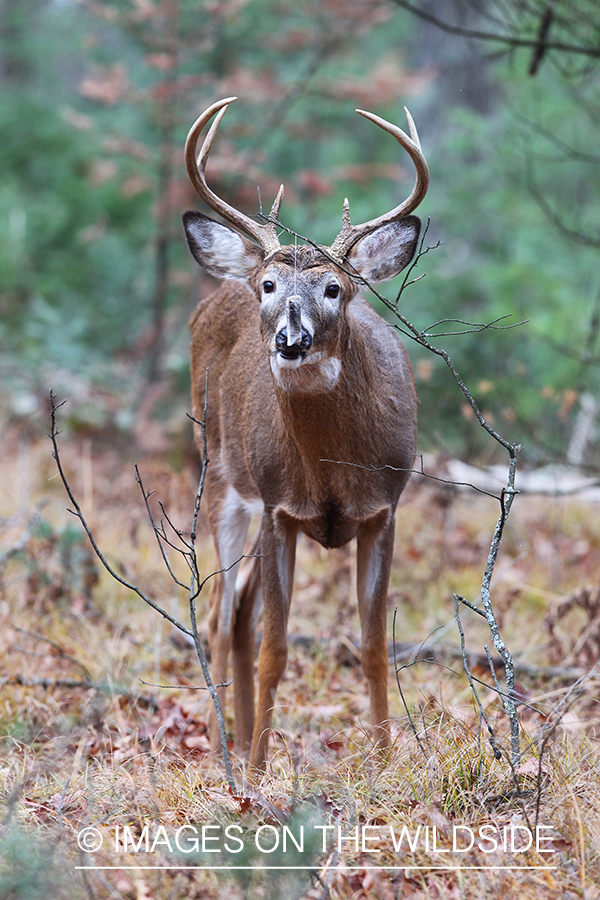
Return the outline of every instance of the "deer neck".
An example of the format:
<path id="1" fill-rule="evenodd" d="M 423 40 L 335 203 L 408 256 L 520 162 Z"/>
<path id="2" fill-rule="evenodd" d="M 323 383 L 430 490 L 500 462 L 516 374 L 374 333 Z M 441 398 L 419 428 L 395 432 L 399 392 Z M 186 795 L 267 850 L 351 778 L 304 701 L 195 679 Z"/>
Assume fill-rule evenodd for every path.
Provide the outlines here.
<path id="1" fill-rule="evenodd" d="M 364 337 L 357 325 L 347 319 L 344 324 L 335 353 L 323 358 L 310 366 L 306 365 L 286 372 L 297 377 L 283 384 L 274 376 L 274 383 L 281 429 L 286 439 L 292 439 L 299 451 L 310 456 L 322 454 L 328 448 L 335 448 L 349 427 L 348 409 L 356 409 L 361 397 L 370 394 L 375 374 L 372 362 L 365 347 Z"/>

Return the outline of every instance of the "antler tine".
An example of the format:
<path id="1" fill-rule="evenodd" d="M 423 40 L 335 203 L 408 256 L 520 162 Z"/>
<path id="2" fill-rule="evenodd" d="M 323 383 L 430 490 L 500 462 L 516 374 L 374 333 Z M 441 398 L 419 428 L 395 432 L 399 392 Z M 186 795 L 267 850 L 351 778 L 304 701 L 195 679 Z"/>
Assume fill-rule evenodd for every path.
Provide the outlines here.
<path id="1" fill-rule="evenodd" d="M 224 106 L 217 115 L 212 124 L 203 142 L 200 152 L 197 157 L 196 164 L 201 178 L 205 182 L 205 171 L 206 163 L 221 122 L 227 110 L 228 106 Z M 201 127 L 197 130 L 198 139 L 201 132 Z M 232 101 L 238 98 L 231 98 Z"/>
<path id="2" fill-rule="evenodd" d="M 420 141 L 414 120 L 407 107 L 403 106 L 406 115 L 409 126 L 410 134 L 412 140 L 420 149 L 421 147 Z"/>
<path id="3" fill-rule="evenodd" d="M 284 186 L 285 185 L 281 184 L 278 192 L 271 208 L 269 215 L 269 219 L 274 220 L 278 218 L 280 209 L 284 194 Z"/>
<path id="4" fill-rule="evenodd" d="M 418 133 L 413 118 L 405 107 L 410 133 L 410 137 L 399 127 L 372 113 L 357 109 L 357 113 L 373 122 L 395 138 L 411 157 L 416 171 L 415 185 L 409 197 L 402 203 L 387 213 L 363 224 L 355 226 L 351 225 L 348 204 L 345 200 L 342 229 L 330 248 L 330 254 L 340 260 L 344 259 L 351 247 L 362 237 L 382 226 L 405 216 L 412 212 L 424 198 L 429 184 L 429 172 L 427 163 L 421 149 Z"/>
<path id="5" fill-rule="evenodd" d="M 275 224 L 271 222 L 261 225 L 234 208 L 214 193 L 208 186 L 205 175 L 206 163 L 222 119 L 229 105 L 238 98 L 230 97 L 214 103 L 201 114 L 190 130 L 185 145 L 185 164 L 191 182 L 199 196 L 212 210 L 260 243 L 267 254 L 272 253 L 280 247 Z M 198 156 L 196 156 L 197 145 L 201 132 L 211 118 L 217 115 L 205 138 Z M 270 217 L 277 218 L 283 195 L 283 185 L 273 205 Z"/>

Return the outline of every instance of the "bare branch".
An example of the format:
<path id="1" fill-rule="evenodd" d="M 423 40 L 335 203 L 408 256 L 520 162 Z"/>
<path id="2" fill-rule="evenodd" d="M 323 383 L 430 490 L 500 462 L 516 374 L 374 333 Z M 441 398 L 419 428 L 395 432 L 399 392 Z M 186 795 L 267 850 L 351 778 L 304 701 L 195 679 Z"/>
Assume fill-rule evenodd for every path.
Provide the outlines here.
<path id="1" fill-rule="evenodd" d="M 498 322 L 510 317 L 511 314 L 506 314 L 493 320 L 489 323 L 473 323 L 459 319 L 453 318 L 442 319 L 425 329 L 422 334 L 427 337 L 457 336 L 475 333 L 479 333 L 486 330 L 506 330 L 516 328 L 528 323 L 529 319 L 523 320 L 519 322 L 501 326 L 497 325 Z M 466 330 L 445 332 L 436 332 L 432 335 L 431 331 L 440 325 L 452 322 L 469 326 Z"/>
<path id="2" fill-rule="evenodd" d="M 145 602 L 177 628 L 185 634 L 192 636 L 192 632 L 153 601 L 136 586 L 120 576 L 110 565 L 96 543 L 94 536 L 71 489 L 63 469 L 59 453 L 57 438 L 61 432 L 56 429 L 56 414 L 66 401 L 56 404 L 56 396 L 52 390 L 50 394 L 51 418 L 51 430 L 48 435 L 52 443 L 52 455 L 56 462 L 61 480 L 74 509 L 69 511 L 79 519 L 86 533 L 96 555 L 106 570 L 116 581 L 135 593 Z"/>
<path id="3" fill-rule="evenodd" d="M 494 733 L 480 700 L 475 686 L 474 679 L 471 673 L 467 658 L 465 637 L 459 613 L 459 598 L 455 593 L 455 618 L 460 636 L 463 665 L 473 694 L 478 705 L 481 716 L 486 725 L 488 733 L 488 738 L 495 757 L 498 761 L 502 758 L 502 754 L 496 742 Z"/>
<path id="4" fill-rule="evenodd" d="M 566 694 L 548 715 L 542 727 L 538 755 L 537 790 L 535 821 L 536 828 L 540 819 L 543 775 L 543 759 L 546 748 L 564 716 L 583 693 L 588 682 L 598 677 L 600 670 L 600 662 L 597 662 L 592 669 L 583 675 L 572 684 Z"/>
<path id="5" fill-rule="evenodd" d="M 394 0 L 396 5 L 448 33 L 455 34 L 465 38 L 498 43 L 506 45 L 512 48 L 521 47 L 534 49 L 538 54 L 540 51 L 540 34 L 533 38 L 522 38 L 510 33 L 501 33 L 487 32 L 470 29 L 460 25 L 454 25 L 435 16 L 407 0 Z M 544 41 L 543 46 L 544 52 L 553 50 L 587 56 L 593 58 L 600 58 L 600 47 L 589 44 L 571 44 L 560 41 Z"/>
<path id="6" fill-rule="evenodd" d="M 362 469 L 367 471 L 378 472 L 386 469 L 390 469 L 394 471 L 404 471 L 424 477 L 452 487 L 467 487 L 477 492 L 490 497 L 502 503 L 502 497 L 477 486 L 471 483 L 458 481 L 447 479 L 428 473 L 423 470 L 423 460 L 422 455 L 418 455 L 421 460 L 421 469 L 400 469 L 387 464 L 380 467 L 371 466 L 339 460 L 335 460 L 323 458 L 319 462 L 326 462 L 338 465 L 345 465 Z"/>
<path id="7" fill-rule="evenodd" d="M 212 698 L 219 727 L 221 748 L 228 786 L 234 793 L 237 789 L 234 778 L 227 741 L 224 719 L 216 687 L 212 681 L 203 647 L 198 633 L 195 610 L 195 601 L 205 581 L 200 582 L 196 555 L 195 551 L 196 527 L 208 461 L 206 450 L 205 423 L 206 419 L 206 401 L 201 425 L 205 448 L 201 478 L 196 495 L 190 540 L 190 548 L 188 552 L 175 548 L 187 559 L 191 572 L 190 587 L 178 581 L 174 575 L 161 542 L 161 531 L 155 524 L 149 507 L 148 500 L 152 493 L 145 490 L 139 472 L 136 466 L 136 479 L 140 486 L 148 514 L 156 535 L 164 562 L 175 583 L 189 591 L 189 602 L 191 629 L 187 628 L 164 610 L 135 585 L 122 578 L 110 565 L 98 547 L 93 534 L 72 491 L 63 469 L 60 457 L 57 439 L 56 414 L 65 401 L 57 404 L 54 392 L 50 391 L 51 429 L 49 435 L 52 443 L 53 453 L 61 480 L 75 510 L 70 510 L 80 521 L 96 554 L 105 568 L 114 579 L 137 595 L 183 633 L 192 638 L 205 681 L 206 687 Z"/>
<path id="8" fill-rule="evenodd" d="M 396 654 L 396 641 L 395 637 L 396 631 L 396 627 L 397 607 L 395 607 L 393 617 L 393 638 L 394 658 L 395 676 L 398 689 L 400 696 L 408 718 L 409 723 L 419 747 L 427 762 L 429 761 L 429 756 L 421 740 L 405 699 L 402 689 L 399 677 L 400 668 L 397 663 Z"/>
<path id="9" fill-rule="evenodd" d="M 163 546 L 163 540 L 168 543 L 165 535 L 161 533 L 154 520 L 148 500 L 152 493 L 145 491 L 137 463 L 134 468 L 135 470 L 135 481 L 139 484 L 143 497 L 147 513 L 158 543 L 159 549 L 164 563 L 175 584 L 181 588 L 186 589 L 187 585 L 178 580 L 172 568 L 166 552 Z"/>
<path id="10" fill-rule="evenodd" d="M 582 245 L 600 249 L 600 237 L 595 237 L 591 236 L 579 229 L 571 228 L 565 225 L 561 218 L 552 208 L 536 182 L 531 158 L 528 154 L 526 157 L 526 176 L 527 186 L 529 191 L 536 201 L 548 220 L 565 237 Z"/>
<path id="11" fill-rule="evenodd" d="M 163 689 L 201 691 L 206 691 L 209 689 L 202 685 L 197 686 L 176 684 L 172 685 L 168 685 L 156 684 L 147 682 L 141 678 L 137 679 L 146 686 Z M 233 681 L 229 680 L 228 682 L 219 684 L 215 686 L 216 688 L 223 687 L 229 687 Z"/>

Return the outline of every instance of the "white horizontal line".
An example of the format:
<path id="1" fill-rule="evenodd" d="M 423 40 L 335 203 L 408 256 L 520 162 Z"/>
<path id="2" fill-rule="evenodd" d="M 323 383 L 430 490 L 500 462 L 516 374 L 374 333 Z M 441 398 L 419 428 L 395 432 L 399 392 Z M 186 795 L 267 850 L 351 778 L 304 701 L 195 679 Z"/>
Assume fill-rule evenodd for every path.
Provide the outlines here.
<path id="1" fill-rule="evenodd" d="M 455 871 L 460 870 L 501 870 L 505 871 L 524 870 L 554 870 L 559 866 L 434 866 L 409 865 L 401 866 L 347 866 L 343 865 L 333 866 L 322 865 L 318 866 L 142 866 L 120 865 L 118 866 L 75 866 L 76 870 L 205 870 L 267 871 L 271 870 L 342 871 L 386 870 L 390 871 L 435 870 Z"/>

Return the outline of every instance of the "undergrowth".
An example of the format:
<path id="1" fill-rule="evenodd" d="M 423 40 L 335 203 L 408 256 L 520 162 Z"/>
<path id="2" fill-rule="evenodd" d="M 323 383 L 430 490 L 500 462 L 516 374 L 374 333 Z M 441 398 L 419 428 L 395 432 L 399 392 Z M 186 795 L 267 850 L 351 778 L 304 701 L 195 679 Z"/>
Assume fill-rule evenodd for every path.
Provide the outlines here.
<path id="1" fill-rule="evenodd" d="M 0 534 L 1 760 L 0 897 L 15 900 L 119 897 L 134 900 L 178 898 L 384 898 L 596 898 L 600 881 L 600 765 L 594 678 L 567 692 L 593 661 L 597 638 L 597 592 L 600 581 L 600 510 L 568 500 L 520 497 L 513 512 L 492 590 L 497 616 L 517 661 L 524 753 L 521 768 L 513 772 L 506 752 L 496 760 L 464 676 L 453 619 L 452 589 L 474 600 L 496 512 L 493 501 L 413 481 L 402 501 L 389 614 L 398 606 L 402 689 L 420 740 L 418 744 L 390 675 L 392 749 L 384 758 L 374 752 L 369 733 L 366 686 L 358 660 L 359 633 L 352 586 L 355 561 L 349 549 L 327 555 L 309 542 L 301 543 L 290 627 L 290 661 L 278 698 L 269 764 L 261 784 L 249 782 L 245 761 L 233 755 L 238 793 L 228 791 L 220 761 L 210 755 L 206 730 L 208 709 L 191 646 L 101 572 L 65 507 L 46 443 L 34 443 L 18 454 L 9 434 L 0 466 Z M 82 464 L 81 448 L 74 442 L 64 445 L 65 462 L 104 551 L 128 578 L 151 590 L 174 615 L 185 609 L 161 566 L 132 475 L 118 456 L 105 452 Z M 146 464 L 143 481 L 160 495 L 174 521 L 185 527 L 193 501 L 195 479 L 158 461 Z M 479 622 L 464 613 L 472 673 L 490 685 Z M 507 721 L 493 691 L 481 688 L 482 702 L 500 748 L 508 747 Z M 213 565 L 210 542 L 204 528 L 199 556 L 207 574 Z M 522 847 L 537 826 L 541 829 L 538 849 Z"/>

